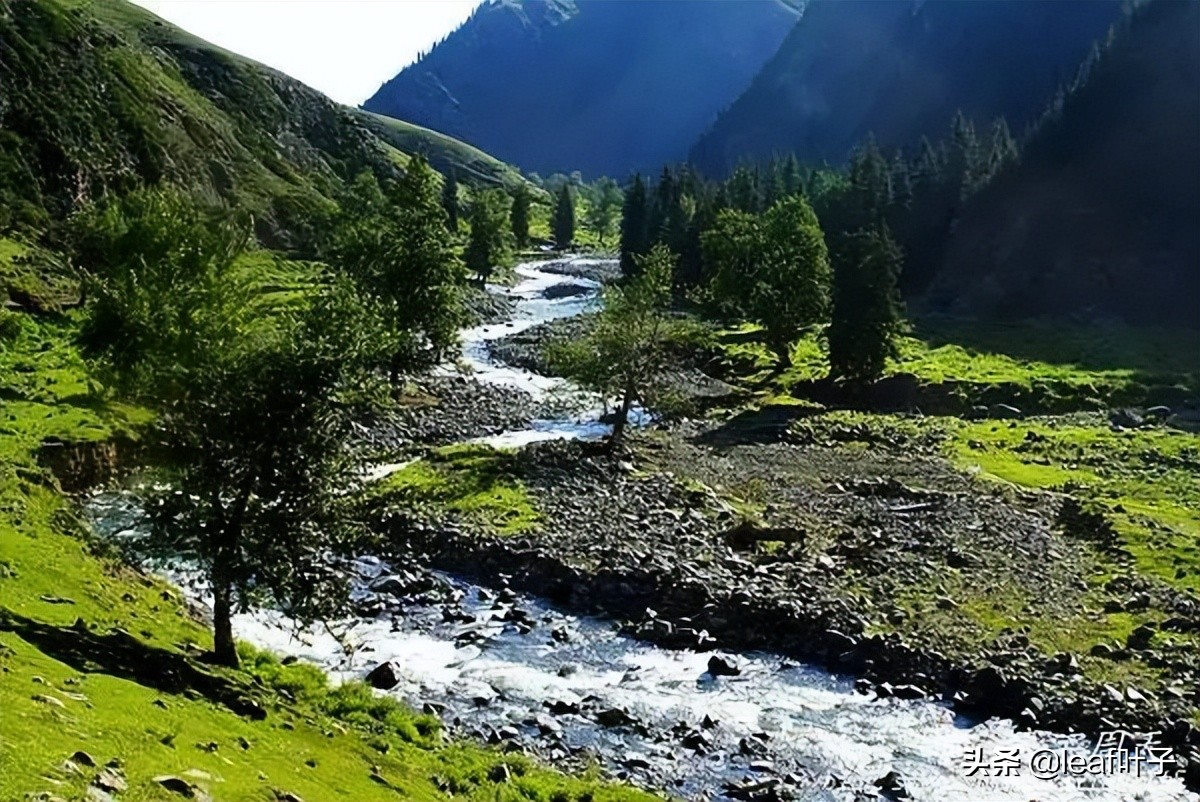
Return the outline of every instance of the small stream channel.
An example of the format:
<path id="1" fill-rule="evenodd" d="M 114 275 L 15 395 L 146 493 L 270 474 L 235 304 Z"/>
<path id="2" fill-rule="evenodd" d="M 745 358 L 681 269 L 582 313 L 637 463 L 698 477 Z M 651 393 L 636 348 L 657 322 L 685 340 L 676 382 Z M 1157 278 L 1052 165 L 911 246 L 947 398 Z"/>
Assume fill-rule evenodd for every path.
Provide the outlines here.
<path id="1" fill-rule="evenodd" d="M 377 559 L 365 557 L 353 562 L 355 615 L 330 627 L 299 629 L 275 611 L 261 611 L 235 619 L 236 635 L 257 645 L 315 663 L 339 678 L 356 679 L 389 660 L 399 683 L 388 692 L 416 707 L 437 710 L 454 732 L 500 743 L 512 742 L 566 767 L 594 758 L 612 775 L 682 798 L 790 798 L 808 800 L 868 800 L 883 788 L 903 788 L 910 799 L 943 802 L 1111 800 L 1196 800 L 1178 780 L 1135 775 L 1034 777 L 1028 763 L 1036 751 L 1087 753 L 1092 748 L 1083 739 L 1038 732 L 1016 732 L 1010 721 L 968 722 L 932 701 L 882 700 L 855 692 L 851 681 L 767 654 L 721 654 L 739 673 L 735 676 L 712 676 L 709 653 L 666 650 L 621 636 L 611 621 L 573 615 L 503 587 L 482 587 L 418 568 L 394 569 Z M 464 330 L 463 358 L 481 380 L 520 387 L 543 399 L 568 390 L 564 382 L 494 362 L 487 342 L 552 319 L 578 314 L 596 303 L 598 283 L 525 264 L 516 269 L 521 282 L 506 292 L 518 299 L 513 321 Z M 493 445 L 517 446 L 542 439 L 603 436 L 609 428 L 597 422 L 598 409 L 574 417 L 539 420 L 531 428 L 484 439 Z M 136 537 L 136 508 L 127 496 L 108 494 L 95 497 L 89 508 L 99 530 L 116 538 Z M 1016 776 L 966 776 L 962 759 L 976 749 L 987 760 L 1015 749 L 1022 763 Z M 561 281 L 588 286 L 589 293 L 550 300 L 543 293 Z M 206 603 L 203 587 L 167 570 L 192 598 Z"/>

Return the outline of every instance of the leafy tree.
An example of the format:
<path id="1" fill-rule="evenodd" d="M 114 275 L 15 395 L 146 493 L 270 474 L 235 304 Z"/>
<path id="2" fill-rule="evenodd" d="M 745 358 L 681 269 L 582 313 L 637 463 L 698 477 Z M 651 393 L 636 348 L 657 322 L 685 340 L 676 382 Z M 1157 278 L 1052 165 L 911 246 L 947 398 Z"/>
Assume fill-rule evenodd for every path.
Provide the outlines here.
<path id="1" fill-rule="evenodd" d="M 333 614 L 345 598 L 345 588 L 329 557 L 358 533 L 345 514 L 346 488 L 354 486 L 354 454 L 347 446 L 348 429 L 359 403 L 372 398 L 369 368 L 377 361 L 380 338 L 350 280 L 328 278 L 301 301 L 265 310 L 255 289 L 240 279 L 235 266 L 249 236 L 245 225 L 191 207 L 178 197 L 144 193 L 88 218 L 83 224 L 87 251 L 106 255 L 91 280 L 85 347 L 130 394 L 157 408 L 155 432 L 169 459 L 170 487 L 145 491 L 150 550 L 193 559 L 212 588 L 215 661 L 232 667 L 239 663 L 231 626 L 232 613 L 266 599 L 303 621 Z"/>
<path id="2" fill-rule="evenodd" d="M 465 254 L 467 266 L 480 280 L 486 282 L 496 266 L 506 264 L 511 257 L 508 197 L 501 189 L 490 189 L 477 192 L 470 211 L 471 231 Z"/>
<path id="3" fill-rule="evenodd" d="M 510 227 L 517 249 L 524 249 L 528 247 L 530 242 L 529 228 L 530 224 L 530 212 L 532 196 L 527 186 L 522 183 L 518 187 L 513 196 L 510 212 Z"/>
<path id="4" fill-rule="evenodd" d="M 856 382 L 872 380 L 882 375 L 887 359 L 896 353 L 895 341 L 902 329 L 902 305 L 897 288 L 897 279 L 902 266 L 902 255 L 885 226 L 841 234 L 833 238 L 833 298 L 831 322 L 827 330 L 827 336 L 831 374 Z"/>
<path id="5" fill-rule="evenodd" d="M 456 171 L 452 169 L 444 177 L 441 199 L 441 204 L 446 216 L 446 228 L 452 233 L 457 233 L 460 214 L 460 209 L 458 193 L 458 184 Z"/>
<path id="6" fill-rule="evenodd" d="M 635 275 L 637 268 L 637 258 L 647 252 L 649 248 L 648 238 L 649 212 L 646 186 L 640 174 L 635 174 L 631 184 L 625 194 L 621 221 L 620 244 L 620 257 L 622 273 L 628 277 Z"/>
<path id="7" fill-rule="evenodd" d="M 576 220 L 573 195 L 569 184 L 564 184 L 558 194 L 555 208 L 553 213 L 552 228 L 556 249 L 563 250 L 570 248 L 574 241 Z"/>
<path id="8" fill-rule="evenodd" d="M 827 313 L 829 289 L 829 260 L 823 235 L 815 214 L 805 198 L 797 196 L 780 202 L 762 216 L 736 210 L 725 210 L 718 214 L 714 226 L 702 235 L 702 252 L 712 298 L 724 313 L 749 319 L 763 325 L 766 343 L 778 357 L 781 370 L 791 364 L 791 347 L 804 327 L 822 322 Z"/>
<path id="9" fill-rule="evenodd" d="M 621 285 L 608 287 L 604 292 L 604 306 L 587 336 L 572 341 L 555 343 L 550 350 L 550 358 L 559 370 L 582 386 L 599 394 L 607 400 L 619 399 L 610 443 L 617 447 L 623 440 L 629 414 L 637 400 L 648 404 L 658 390 L 655 380 L 668 362 L 669 347 L 681 325 L 670 317 L 671 281 L 675 258 L 663 245 L 657 245 L 646 256 L 638 257 L 638 275 Z"/>
<path id="10" fill-rule="evenodd" d="M 446 216 L 440 202 L 436 174 L 423 158 L 416 155 L 382 207 L 369 189 L 370 201 L 350 205 L 343 217 L 329 261 L 345 268 L 382 316 L 392 336 L 393 348 L 388 367 L 392 380 L 397 380 L 401 371 L 438 361 L 454 343 L 462 320 L 461 288 L 465 280 L 462 266 L 446 235 Z"/>
<path id="11" fill-rule="evenodd" d="M 587 227 L 597 234 L 599 244 L 603 247 L 606 237 L 610 235 L 622 206 L 623 197 L 619 186 L 611 178 L 601 178 L 593 184 L 587 195 L 588 205 L 585 213 L 584 222 Z"/>

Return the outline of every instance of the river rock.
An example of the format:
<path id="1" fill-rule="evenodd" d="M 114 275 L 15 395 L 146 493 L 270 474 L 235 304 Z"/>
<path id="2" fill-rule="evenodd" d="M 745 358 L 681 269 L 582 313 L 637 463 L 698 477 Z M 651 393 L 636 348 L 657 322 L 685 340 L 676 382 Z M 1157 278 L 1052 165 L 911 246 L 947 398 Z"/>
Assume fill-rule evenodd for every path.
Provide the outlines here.
<path id="1" fill-rule="evenodd" d="M 707 673 L 714 677 L 725 676 L 737 676 L 741 674 L 740 668 L 730 660 L 715 654 L 708 661 Z"/>
<path id="2" fill-rule="evenodd" d="M 381 690 L 390 690 L 400 683 L 400 679 L 393 663 L 389 661 L 380 664 L 366 676 L 366 682 L 376 689 Z"/>

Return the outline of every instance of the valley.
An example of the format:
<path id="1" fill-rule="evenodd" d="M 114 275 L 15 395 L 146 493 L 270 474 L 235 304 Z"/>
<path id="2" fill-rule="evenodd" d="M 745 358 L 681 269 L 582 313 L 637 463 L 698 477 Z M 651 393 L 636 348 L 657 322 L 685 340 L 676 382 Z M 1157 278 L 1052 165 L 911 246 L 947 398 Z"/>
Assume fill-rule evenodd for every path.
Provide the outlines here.
<path id="1" fill-rule="evenodd" d="M 373 802 L 640 802 L 644 800 L 1016 802 L 1196 802 L 1200 793 L 1200 332 L 1200 0 L 1021 2 L 770 0 L 485 0 L 433 45 L 396 36 L 398 73 L 356 108 L 289 77 L 297 52 L 364 87 L 347 25 L 307 29 L 317 47 L 273 29 L 261 34 L 273 68 L 201 39 L 128 0 L 0 0 L 0 802 Z M 298 26 L 330 0 L 254 6 Z M 415 2 L 402 10 L 417 28 L 449 9 Z M 158 12 L 235 16 L 218 4 L 177 4 Z"/>

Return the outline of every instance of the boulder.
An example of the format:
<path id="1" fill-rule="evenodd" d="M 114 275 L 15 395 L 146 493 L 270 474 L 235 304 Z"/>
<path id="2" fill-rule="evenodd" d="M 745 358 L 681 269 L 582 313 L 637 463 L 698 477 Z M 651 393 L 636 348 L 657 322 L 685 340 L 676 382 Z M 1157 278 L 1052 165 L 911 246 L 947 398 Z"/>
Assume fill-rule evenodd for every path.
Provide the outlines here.
<path id="1" fill-rule="evenodd" d="M 741 672 L 739 667 L 729 659 L 714 654 L 708 661 L 707 673 L 714 677 L 725 676 L 738 676 Z"/>
<path id="2" fill-rule="evenodd" d="M 366 682 L 376 689 L 381 690 L 390 690 L 399 684 L 400 679 L 392 662 L 388 661 L 380 664 L 365 676 Z"/>

